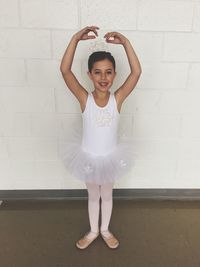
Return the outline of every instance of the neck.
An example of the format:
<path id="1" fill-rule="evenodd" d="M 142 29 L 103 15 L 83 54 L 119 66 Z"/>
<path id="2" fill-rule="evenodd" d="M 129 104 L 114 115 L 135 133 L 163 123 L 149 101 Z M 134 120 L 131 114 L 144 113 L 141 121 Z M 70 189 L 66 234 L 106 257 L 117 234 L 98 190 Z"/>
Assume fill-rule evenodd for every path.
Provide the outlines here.
<path id="1" fill-rule="evenodd" d="M 95 89 L 94 88 L 93 94 L 98 97 L 98 98 L 103 99 L 110 94 L 110 91 L 102 92 Z"/>

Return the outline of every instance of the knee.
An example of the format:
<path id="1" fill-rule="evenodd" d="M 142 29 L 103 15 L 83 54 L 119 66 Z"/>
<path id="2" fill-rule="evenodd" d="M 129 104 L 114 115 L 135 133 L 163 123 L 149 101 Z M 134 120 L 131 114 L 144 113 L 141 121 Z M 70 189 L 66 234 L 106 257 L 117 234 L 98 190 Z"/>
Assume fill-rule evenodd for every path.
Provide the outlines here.
<path id="1" fill-rule="evenodd" d="M 110 190 L 101 190 L 101 197 L 102 201 L 111 201 L 113 196 L 112 195 L 112 189 Z"/>
<path id="2" fill-rule="evenodd" d="M 100 194 L 99 190 L 88 190 L 88 197 L 89 201 L 98 202 L 100 199 Z"/>

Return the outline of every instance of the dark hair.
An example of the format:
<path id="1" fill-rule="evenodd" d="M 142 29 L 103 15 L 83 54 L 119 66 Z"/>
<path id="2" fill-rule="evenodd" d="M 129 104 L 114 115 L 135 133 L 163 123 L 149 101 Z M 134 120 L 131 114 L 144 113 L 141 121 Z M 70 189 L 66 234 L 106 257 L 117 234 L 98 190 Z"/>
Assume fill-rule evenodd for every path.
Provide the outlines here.
<path id="1" fill-rule="evenodd" d="M 88 69 L 90 73 L 92 69 L 95 62 L 100 61 L 106 59 L 108 59 L 112 64 L 115 72 L 115 66 L 116 66 L 114 57 L 112 56 L 110 52 L 102 51 L 95 51 L 97 52 L 93 52 L 89 57 L 88 62 Z"/>

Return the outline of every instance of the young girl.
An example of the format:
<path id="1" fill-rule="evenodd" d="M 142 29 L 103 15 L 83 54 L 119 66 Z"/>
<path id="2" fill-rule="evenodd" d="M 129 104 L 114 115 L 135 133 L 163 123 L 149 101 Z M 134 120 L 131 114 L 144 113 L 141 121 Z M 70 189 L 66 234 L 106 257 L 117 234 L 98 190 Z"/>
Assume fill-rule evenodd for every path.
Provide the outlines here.
<path id="1" fill-rule="evenodd" d="M 99 27 L 95 26 L 88 26 L 74 34 L 64 54 L 60 67 L 62 74 L 67 86 L 78 100 L 82 111 L 83 127 L 83 132 L 81 144 L 73 143 L 66 151 L 64 161 L 65 166 L 78 178 L 85 182 L 88 193 L 88 208 L 90 227 L 90 231 L 85 234 L 81 239 L 76 242 L 76 246 L 81 249 L 88 247 L 99 235 L 99 225 L 98 225 L 100 205 L 101 198 L 101 223 L 100 232 L 103 239 L 110 248 L 117 248 L 119 244 L 118 240 L 108 229 L 112 211 L 113 203 L 112 194 L 114 182 L 127 168 L 130 162 L 130 149 L 124 144 L 117 143 L 117 131 L 122 103 L 134 88 L 141 74 L 141 69 L 139 61 L 129 40 L 123 35 L 117 32 L 107 32 L 104 37 L 106 42 L 123 46 L 127 55 L 130 67 L 130 73 L 125 81 L 113 94 L 109 91 L 116 75 L 114 57 L 108 52 L 102 51 L 98 51 L 91 54 L 88 61 L 88 77 L 92 80 L 94 87 L 93 92 L 88 92 L 77 80 L 71 69 L 75 51 L 79 41 L 84 40 L 93 39 L 98 36 Z M 88 35 L 89 32 L 93 32 L 93 35 Z"/>

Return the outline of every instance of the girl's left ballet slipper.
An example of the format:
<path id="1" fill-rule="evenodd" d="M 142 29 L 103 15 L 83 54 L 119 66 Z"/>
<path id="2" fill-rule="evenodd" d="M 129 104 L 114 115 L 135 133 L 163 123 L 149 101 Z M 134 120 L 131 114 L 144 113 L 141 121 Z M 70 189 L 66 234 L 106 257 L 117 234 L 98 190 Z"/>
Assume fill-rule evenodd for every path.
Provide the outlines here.
<path id="1" fill-rule="evenodd" d="M 115 237 L 110 231 L 101 231 L 101 235 L 103 239 L 109 248 L 114 249 L 118 247 L 119 246 L 119 242 Z M 109 236 L 107 236 L 103 233 L 107 233 L 108 234 L 109 232 Z"/>

